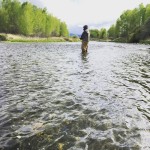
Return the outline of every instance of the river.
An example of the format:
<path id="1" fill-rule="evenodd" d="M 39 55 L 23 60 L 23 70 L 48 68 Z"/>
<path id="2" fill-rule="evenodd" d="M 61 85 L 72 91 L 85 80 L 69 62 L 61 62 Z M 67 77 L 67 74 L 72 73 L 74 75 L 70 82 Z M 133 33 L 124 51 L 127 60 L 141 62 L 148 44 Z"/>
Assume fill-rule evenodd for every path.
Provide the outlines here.
<path id="1" fill-rule="evenodd" d="M 94 42 L 89 42 L 89 50 L 87 54 L 82 54 L 80 48 L 80 42 L 78 43 L 0 43 L 0 149 L 5 150 L 150 150 L 150 47 L 149 45 Z"/>

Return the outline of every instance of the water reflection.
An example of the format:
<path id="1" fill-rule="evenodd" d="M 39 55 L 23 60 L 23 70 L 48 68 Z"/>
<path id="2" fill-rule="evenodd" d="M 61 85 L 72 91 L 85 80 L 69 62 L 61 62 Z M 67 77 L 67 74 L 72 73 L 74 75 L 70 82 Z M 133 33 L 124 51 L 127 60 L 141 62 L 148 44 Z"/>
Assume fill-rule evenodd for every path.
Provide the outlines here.
<path id="1" fill-rule="evenodd" d="M 87 62 L 88 60 L 88 52 L 82 52 L 81 55 L 82 62 Z"/>

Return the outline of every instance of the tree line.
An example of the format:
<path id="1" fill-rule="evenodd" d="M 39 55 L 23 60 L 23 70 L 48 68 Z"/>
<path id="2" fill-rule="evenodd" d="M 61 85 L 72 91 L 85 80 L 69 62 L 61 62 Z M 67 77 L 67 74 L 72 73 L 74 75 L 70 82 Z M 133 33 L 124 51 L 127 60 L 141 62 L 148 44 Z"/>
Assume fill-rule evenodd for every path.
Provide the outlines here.
<path id="1" fill-rule="evenodd" d="M 107 38 L 107 30 L 104 28 L 99 29 L 101 30 L 95 29 L 91 29 L 90 32 L 90 37 L 94 39 L 102 39 L 106 40 Z"/>
<path id="2" fill-rule="evenodd" d="M 59 36 L 67 37 L 69 34 L 66 23 L 60 20 L 52 15 L 53 14 L 49 14 L 45 8 L 38 8 L 37 6 L 30 4 L 32 3 L 26 2 L 22 3 L 18 0 L 0 0 L 0 32 L 4 33 L 21 34 L 25 35 L 26 36 L 38 36 L 42 37 Z"/>
<path id="3" fill-rule="evenodd" d="M 145 6 L 142 4 L 141 3 L 138 7 L 132 10 L 127 10 L 123 12 L 117 20 L 115 24 L 113 24 L 107 31 L 105 28 L 99 29 L 101 30 L 94 29 L 90 31 L 91 35 L 91 37 L 101 39 L 109 39 L 124 42 L 138 42 L 147 38 L 150 37 L 150 4 L 148 4 Z"/>

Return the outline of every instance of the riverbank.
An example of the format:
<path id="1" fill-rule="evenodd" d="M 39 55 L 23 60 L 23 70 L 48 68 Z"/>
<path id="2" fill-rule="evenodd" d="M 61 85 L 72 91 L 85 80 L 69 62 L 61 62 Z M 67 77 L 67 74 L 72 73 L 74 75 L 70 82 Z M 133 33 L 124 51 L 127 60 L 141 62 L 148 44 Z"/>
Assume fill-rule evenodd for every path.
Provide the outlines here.
<path id="1" fill-rule="evenodd" d="M 126 41 L 127 40 L 122 38 L 112 39 L 114 40 L 108 39 L 101 39 L 95 38 L 91 38 L 91 41 L 106 42 L 110 42 L 123 43 L 130 43 Z M 138 43 L 143 44 L 150 44 L 150 38 L 149 38 L 145 40 L 142 40 Z"/>
<path id="2" fill-rule="evenodd" d="M 150 44 L 150 37 L 149 39 L 140 41 L 140 43 L 145 44 Z"/>
<path id="3" fill-rule="evenodd" d="M 91 41 L 104 42 L 114 42 L 110 39 L 102 39 L 94 38 L 90 38 L 90 42 Z"/>
<path id="4" fill-rule="evenodd" d="M 111 42 L 124 43 L 131 43 L 133 42 L 128 42 L 127 39 L 123 38 L 116 38 L 118 39 L 111 40 Z M 144 44 L 150 44 L 150 38 L 148 38 L 144 40 L 141 40 L 137 43 Z"/>
<path id="5" fill-rule="evenodd" d="M 80 40 L 79 38 L 73 37 L 50 37 L 46 38 L 38 37 L 29 37 L 21 35 L 17 35 L 11 34 L 0 33 L 0 41 L 16 42 L 79 42 Z"/>

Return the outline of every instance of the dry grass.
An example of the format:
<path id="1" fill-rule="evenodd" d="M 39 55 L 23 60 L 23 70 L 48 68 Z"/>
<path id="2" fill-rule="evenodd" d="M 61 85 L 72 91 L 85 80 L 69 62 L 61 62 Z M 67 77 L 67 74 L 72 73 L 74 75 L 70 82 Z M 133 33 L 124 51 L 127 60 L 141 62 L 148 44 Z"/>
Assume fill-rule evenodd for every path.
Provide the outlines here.
<path id="1" fill-rule="evenodd" d="M 1 35 L 5 36 L 7 40 L 5 41 L 14 42 L 67 42 L 65 41 L 72 42 L 76 42 L 81 41 L 77 38 L 75 38 L 69 37 L 70 38 L 60 37 L 51 37 L 47 38 L 37 37 L 29 37 L 21 35 L 17 35 L 11 34 L 0 33 L 0 35 Z"/>

